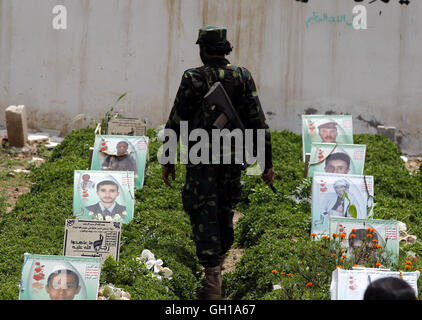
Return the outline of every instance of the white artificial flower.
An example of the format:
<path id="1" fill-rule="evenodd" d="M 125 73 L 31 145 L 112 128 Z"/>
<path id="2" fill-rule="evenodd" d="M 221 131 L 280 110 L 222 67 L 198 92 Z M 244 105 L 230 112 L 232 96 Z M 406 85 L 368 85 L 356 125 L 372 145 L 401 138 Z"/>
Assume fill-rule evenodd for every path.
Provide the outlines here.
<path id="1" fill-rule="evenodd" d="M 154 255 L 150 250 L 146 249 L 144 249 L 141 254 L 140 260 L 142 261 L 140 262 L 146 262 L 150 260 L 155 260 L 155 256 Z"/>
<path id="2" fill-rule="evenodd" d="M 166 278 L 171 279 L 170 277 L 172 276 L 173 272 L 172 270 L 167 267 L 164 267 L 161 271 L 165 279 Z"/>
<path id="3" fill-rule="evenodd" d="M 154 261 L 154 273 L 158 273 L 164 268 L 162 267 L 163 261 L 161 259 L 157 259 L 159 260 Z"/>

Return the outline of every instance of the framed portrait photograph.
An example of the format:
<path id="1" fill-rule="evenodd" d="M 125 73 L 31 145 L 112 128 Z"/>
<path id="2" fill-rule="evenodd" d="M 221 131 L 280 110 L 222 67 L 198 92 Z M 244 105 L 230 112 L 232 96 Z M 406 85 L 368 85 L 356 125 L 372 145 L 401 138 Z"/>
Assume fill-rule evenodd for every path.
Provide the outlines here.
<path id="1" fill-rule="evenodd" d="M 356 252 L 361 251 L 367 246 L 379 246 L 379 248 L 383 248 L 388 258 L 392 263 L 397 264 L 399 257 L 399 232 L 398 221 L 394 220 L 370 219 L 355 219 L 351 218 L 331 217 L 329 223 L 329 235 L 345 233 L 345 237 L 341 241 L 341 245 L 348 257 L 353 256 Z M 365 263 L 363 254 L 359 259 L 364 259 L 361 261 L 357 261 L 356 264 Z"/>
<path id="2" fill-rule="evenodd" d="M 73 215 L 78 219 L 91 219 L 95 220 L 120 222 L 124 224 L 127 223 L 133 219 L 134 205 L 134 180 L 132 171 L 112 171 L 90 170 L 74 170 L 74 177 Z"/>
<path id="3" fill-rule="evenodd" d="M 329 234 L 329 220 L 333 217 L 346 217 L 358 219 L 366 219 L 371 217 L 373 213 L 374 181 L 373 176 L 338 174 L 323 173 L 315 172 L 313 177 L 312 186 L 312 222 L 311 233 L 317 234 L 317 239 Z"/>
<path id="4" fill-rule="evenodd" d="M 387 277 L 401 278 L 408 283 L 415 293 L 415 296 L 418 296 L 418 291 L 417 284 L 420 273 L 419 271 L 405 272 L 383 270 L 379 270 L 372 268 L 359 268 L 351 270 L 346 270 L 338 268 L 332 273 L 332 279 L 330 287 L 331 300 L 363 300 L 366 289 L 371 283 L 379 279 Z"/>
<path id="5" fill-rule="evenodd" d="M 64 256 L 100 257 L 103 263 L 110 254 L 115 261 L 119 260 L 120 242 L 122 222 L 120 222 L 101 220 L 103 221 L 93 220 L 66 219 L 63 252 Z"/>
<path id="6" fill-rule="evenodd" d="M 303 154 L 303 158 L 305 161 L 305 154 L 311 152 L 311 147 L 312 143 L 326 143 L 349 144 L 353 144 L 353 130 L 352 115 L 302 115 L 302 132 Z"/>
<path id="7" fill-rule="evenodd" d="M 101 268 L 101 258 L 97 257 L 71 257 L 47 255 L 40 255 L 25 253 L 19 288 L 19 300 L 96 300 L 98 291 Z"/>
<path id="8" fill-rule="evenodd" d="M 95 139 L 91 165 L 91 170 L 116 171 L 132 171 L 134 174 L 134 181 L 135 188 L 142 188 L 144 181 L 145 169 L 148 156 L 148 152 L 149 138 L 146 136 L 134 136 L 112 135 L 96 135 Z"/>
<path id="9" fill-rule="evenodd" d="M 309 167 L 308 176 L 312 177 L 315 172 L 346 174 L 363 175 L 366 151 L 366 145 L 354 144 L 342 144 L 320 143 L 312 143 L 311 152 L 309 163 Z"/>

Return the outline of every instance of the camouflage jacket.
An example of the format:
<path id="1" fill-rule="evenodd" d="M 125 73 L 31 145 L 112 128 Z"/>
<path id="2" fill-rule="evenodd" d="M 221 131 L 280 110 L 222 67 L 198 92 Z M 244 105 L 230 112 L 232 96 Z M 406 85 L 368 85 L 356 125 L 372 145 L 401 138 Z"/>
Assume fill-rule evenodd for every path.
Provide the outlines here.
<path id="1" fill-rule="evenodd" d="M 189 124 L 194 122 L 195 110 L 201 106 L 204 96 L 208 91 L 214 82 L 220 81 L 226 90 L 231 99 L 232 103 L 238 114 L 246 129 L 265 129 L 265 169 L 272 168 L 272 152 L 270 132 L 257 93 L 256 87 L 251 74 L 246 68 L 231 65 L 227 59 L 221 58 L 217 58 L 212 60 L 203 67 L 193 68 L 186 70 L 183 75 L 169 118 L 166 124 L 165 128 L 175 130 L 178 140 L 180 136 L 180 121 L 188 121 Z M 204 81 L 203 73 L 202 69 L 208 77 L 207 82 Z"/>

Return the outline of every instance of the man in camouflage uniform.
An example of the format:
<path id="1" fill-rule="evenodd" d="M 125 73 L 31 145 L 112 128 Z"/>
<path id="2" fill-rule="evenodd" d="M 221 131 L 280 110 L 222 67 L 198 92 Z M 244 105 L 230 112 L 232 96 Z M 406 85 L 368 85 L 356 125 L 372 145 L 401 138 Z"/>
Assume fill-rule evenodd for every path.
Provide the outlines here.
<path id="1" fill-rule="evenodd" d="M 265 167 L 262 177 L 267 183 L 272 184 L 274 172 L 272 166 L 271 138 L 268 126 L 258 98 L 256 88 L 250 72 L 245 68 L 232 65 L 224 56 L 232 51 L 230 42 L 226 40 L 226 28 L 209 26 L 199 30 L 199 35 L 196 44 L 200 45 L 200 57 L 205 66 L 189 69 L 185 71 L 171 112 L 165 128 L 174 130 L 179 140 L 180 134 L 180 121 L 188 121 L 189 132 L 197 127 L 212 132 L 206 124 L 216 119 L 204 109 L 203 97 L 208 91 L 209 87 L 217 81 L 221 81 L 246 129 L 265 129 Z M 234 240 L 233 219 L 233 207 L 240 200 L 241 190 L 241 184 L 240 180 L 242 167 L 238 164 L 193 164 L 189 162 L 186 166 L 186 182 L 182 191 L 182 198 L 184 210 L 189 214 L 192 226 L 197 255 L 200 263 L 205 269 L 205 282 L 201 299 L 221 299 L 221 269 L 223 261 Z M 165 183 L 170 185 L 169 175 L 175 178 L 174 165 L 164 164 L 162 175 Z M 189 141 L 188 154 L 191 146 Z"/>

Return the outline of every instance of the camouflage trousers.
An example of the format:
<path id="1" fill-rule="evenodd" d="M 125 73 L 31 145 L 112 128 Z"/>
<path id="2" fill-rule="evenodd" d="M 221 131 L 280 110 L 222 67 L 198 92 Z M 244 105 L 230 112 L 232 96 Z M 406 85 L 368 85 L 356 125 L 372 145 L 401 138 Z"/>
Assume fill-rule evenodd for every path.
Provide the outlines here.
<path id="1" fill-rule="evenodd" d="M 189 214 L 192 227 L 196 251 L 200 264 L 206 267 L 213 267 L 220 264 L 219 258 L 228 251 L 233 243 L 234 238 L 233 219 L 233 207 L 240 200 L 241 192 L 241 185 L 240 181 L 241 173 L 241 167 L 238 165 L 189 165 L 186 168 L 186 183 L 182 190 L 182 198 L 184 210 Z"/>

